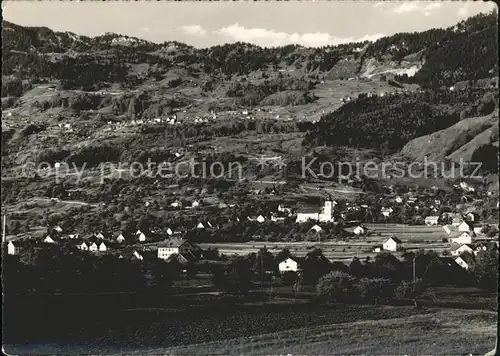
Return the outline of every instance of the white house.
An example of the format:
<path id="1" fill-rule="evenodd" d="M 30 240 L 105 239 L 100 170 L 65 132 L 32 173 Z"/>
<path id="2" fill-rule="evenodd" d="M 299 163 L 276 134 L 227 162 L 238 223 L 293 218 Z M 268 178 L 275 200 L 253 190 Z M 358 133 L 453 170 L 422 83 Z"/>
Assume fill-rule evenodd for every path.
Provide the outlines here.
<path id="1" fill-rule="evenodd" d="M 438 225 L 439 216 L 427 216 L 425 219 L 425 224 L 429 226 L 432 225 Z"/>
<path id="2" fill-rule="evenodd" d="M 98 251 L 98 247 L 96 243 L 95 242 L 90 245 L 89 250 L 93 252 Z"/>
<path id="3" fill-rule="evenodd" d="M 467 183 L 465 182 L 460 182 L 460 188 L 465 191 L 468 192 L 474 192 L 475 190 L 474 188 Z"/>
<path id="4" fill-rule="evenodd" d="M 45 243 L 55 243 L 55 242 L 51 236 L 49 235 L 48 234 L 44 240 Z"/>
<path id="5" fill-rule="evenodd" d="M 196 227 L 199 229 L 204 229 L 205 227 L 203 223 L 201 222 L 200 221 Z"/>
<path id="6" fill-rule="evenodd" d="M 398 197 L 395 197 L 394 201 L 399 204 L 400 204 L 404 201 L 403 200 L 400 196 L 396 196 Z"/>
<path id="7" fill-rule="evenodd" d="M 449 235 L 450 235 L 452 231 L 448 225 L 444 225 L 446 226 L 443 226 L 443 230 Z"/>
<path id="8" fill-rule="evenodd" d="M 368 230 L 364 227 L 360 225 L 357 226 L 353 229 L 353 233 L 357 235 L 364 235 L 367 231 Z"/>
<path id="9" fill-rule="evenodd" d="M 167 228 L 166 233 L 167 231 L 167 234 L 171 236 L 173 233 L 172 229 L 171 228 Z"/>
<path id="10" fill-rule="evenodd" d="M 98 239 L 104 239 L 104 235 L 100 232 L 99 233 L 95 235 Z"/>
<path id="11" fill-rule="evenodd" d="M 125 238 L 121 232 L 118 237 L 117 236 L 116 240 L 118 243 L 123 243 L 125 240 Z"/>
<path id="12" fill-rule="evenodd" d="M 458 256 L 462 254 L 467 252 L 468 253 L 473 254 L 474 251 L 473 250 L 469 245 L 465 244 L 461 245 L 457 246 L 459 247 L 452 247 L 451 251 L 451 255 L 456 256 Z"/>
<path id="13" fill-rule="evenodd" d="M 89 250 L 89 246 L 85 243 L 87 242 L 83 242 L 82 244 L 77 246 L 77 248 L 83 251 L 87 251 Z"/>
<path id="14" fill-rule="evenodd" d="M 133 257 L 137 258 L 137 259 L 142 261 L 144 259 L 143 256 L 136 251 L 133 252 Z"/>
<path id="15" fill-rule="evenodd" d="M 455 258 L 455 262 L 461 267 L 467 270 L 471 267 L 469 265 L 462 257 L 458 256 L 459 257 Z"/>
<path id="16" fill-rule="evenodd" d="M 377 246 L 378 247 L 374 247 L 373 252 L 377 252 L 377 253 L 381 252 L 381 247 Z"/>
<path id="17" fill-rule="evenodd" d="M 98 249 L 99 249 L 100 252 L 103 252 L 107 251 L 107 247 L 104 242 L 100 242 L 102 243 L 100 244 Z"/>
<path id="18" fill-rule="evenodd" d="M 8 255 L 17 255 L 19 251 L 19 250 L 16 245 L 12 242 L 14 241 L 9 241 L 8 245 L 7 246 Z"/>
<path id="19" fill-rule="evenodd" d="M 171 207 L 175 207 L 175 208 L 183 206 L 182 205 L 182 203 L 178 200 L 177 200 L 170 204 Z"/>
<path id="20" fill-rule="evenodd" d="M 193 208 L 199 207 L 200 203 L 200 201 L 198 200 L 194 200 L 191 205 L 192 209 Z"/>
<path id="21" fill-rule="evenodd" d="M 63 230 L 60 226 L 56 226 L 53 230 L 54 230 L 59 233 L 62 233 L 63 231 Z"/>
<path id="22" fill-rule="evenodd" d="M 311 231 L 319 232 L 323 230 L 319 225 L 315 224 L 315 225 L 311 227 L 310 231 L 313 230 Z"/>
<path id="23" fill-rule="evenodd" d="M 171 256 L 175 254 L 188 254 L 193 252 L 198 248 L 187 240 L 183 239 L 169 239 L 158 244 L 158 258 L 166 260 Z"/>
<path id="24" fill-rule="evenodd" d="M 248 220 L 252 221 L 256 221 L 260 223 L 263 223 L 265 221 L 265 217 L 261 215 L 257 216 L 259 217 L 248 217 Z"/>
<path id="25" fill-rule="evenodd" d="M 465 221 L 461 221 L 463 222 L 459 224 L 457 230 L 460 232 L 465 232 L 465 231 L 469 232 L 473 231 L 473 226 L 469 223 Z"/>
<path id="26" fill-rule="evenodd" d="M 381 214 L 385 217 L 390 217 L 391 213 L 392 215 L 393 209 L 389 207 L 390 208 L 382 208 L 381 210 Z"/>
<path id="27" fill-rule="evenodd" d="M 140 230 L 139 229 L 136 233 L 136 237 L 137 236 L 139 241 L 142 242 L 146 241 L 146 235 Z"/>
<path id="28" fill-rule="evenodd" d="M 289 271 L 296 272 L 298 271 L 298 263 L 294 260 L 291 258 L 287 258 L 287 259 L 283 261 L 278 264 L 278 268 L 280 273 L 284 273 Z"/>
<path id="29" fill-rule="evenodd" d="M 383 243 L 383 250 L 389 251 L 393 251 L 393 252 L 397 251 L 400 247 L 402 243 L 399 239 L 395 237 L 392 237 L 387 240 L 387 241 Z"/>
<path id="30" fill-rule="evenodd" d="M 450 239 L 452 243 L 464 244 L 468 244 L 472 243 L 472 238 L 476 236 L 475 235 L 473 232 L 469 232 L 465 231 L 466 232 L 461 233 L 458 237 Z"/>
<path id="31" fill-rule="evenodd" d="M 324 222 L 334 222 L 333 213 L 333 209 L 336 204 L 336 201 L 325 201 L 323 208 L 318 212 L 299 212 L 295 221 L 300 223 L 305 222 L 309 220 Z"/>
<path id="32" fill-rule="evenodd" d="M 475 235 L 482 234 L 482 231 L 483 227 L 481 226 L 476 226 L 478 227 L 474 227 L 473 230 L 473 231 Z"/>

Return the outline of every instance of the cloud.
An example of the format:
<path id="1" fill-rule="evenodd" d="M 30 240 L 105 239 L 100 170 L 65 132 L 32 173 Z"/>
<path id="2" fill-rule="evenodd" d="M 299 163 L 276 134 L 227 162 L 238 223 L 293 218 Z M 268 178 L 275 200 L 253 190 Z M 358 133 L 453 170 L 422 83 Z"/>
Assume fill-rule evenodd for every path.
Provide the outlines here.
<path id="1" fill-rule="evenodd" d="M 206 34 L 206 30 L 204 29 L 199 25 L 187 25 L 189 26 L 184 26 L 180 27 L 181 30 L 186 33 L 186 34 L 195 36 L 204 37 Z"/>
<path id="2" fill-rule="evenodd" d="M 418 11 L 419 9 L 418 5 L 417 5 L 414 3 L 408 3 L 406 2 L 394 8 L 393 9 L 392 11 L 399 14 L 404 13 Z"/>
<path id="3" fill-rule="evenodd" d="M 329 45 L 336 45 L 344 43 L 366 41 L 364 40 L 373 41 L 385 36 L 381 34 L 366 35 L 360 38 L 355 38 L 349 37 L 343 38 L 331 36 L 330 34 L 321 32 L 311 33 L 289 33 L 276 31 L 272 29 L 254 28 L 245 28 L 236 23 L 213 32 L 215 34 L 228 37 L 234 41 L 247 42 L 269 47 L 291 44 L 298 44 L 310 47 L 317 47 Z"/>
<path id="4" fill-rule="evenodd" d="M 415 12 L 419 12 L 424 14 L 425 16 L 429 16 L 432 14 L 432 10 L 438 9 L 443 5 L 439 3 L 431 3 L 424 6 L 424 4 L 416 2 L 405 2 L 403 3 L 393 8 L 392 7 L 392 12 L 399 14 Z"/>

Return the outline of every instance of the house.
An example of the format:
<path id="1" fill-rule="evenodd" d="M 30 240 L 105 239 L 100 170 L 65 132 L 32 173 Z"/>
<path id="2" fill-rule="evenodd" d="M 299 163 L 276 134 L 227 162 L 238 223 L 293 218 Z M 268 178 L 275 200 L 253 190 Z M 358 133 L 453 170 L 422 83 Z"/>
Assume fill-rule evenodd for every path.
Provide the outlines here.
<path id="1" fill-rule="evenodd" d="M 483 227 L 481 226 L 476 226 L 473 228 L 473 232 L 475 235 L 482 234 L 482 231 Z"/>
<path id="2" fill-rule="evenodd" d="M 376 246 L 373 248 L 373 252 L 379 253 L 380 251 L 381 253 L 382 247 L 378 246 Z"/>
<path id="3" fill-rule="evenodd" d="M 174 202 L 170 204 L 170 206 L 175 208 L 182 207 L 182 203 L 178 200 L 174 201 Z"/>
<path id="4" fill-rule="evenodd" d="M 403 200 L 400 196 L 396 196 L 398 197 L 395 197 L 394 202 L 400 204 L 404 201 Z"/>
<path id="5" fill-rule="evenodd" d="M 283 217 L 280 217 L 273 215 L 271 215 L 271 221 L 275 222 L 278 221 L 282 221 L 286 218 Z"/>
<path id="6" fill-rule="evenodd" d="M 334 207 L 337 203 L 334 201 L 325 201 L 323 208 L 319 212 L 315 209 L 310 211 L 302 211 L 297 214 L 296 222 L 302 223 L 311 220 L 323 222 L 334 222 L 333 211 Z"/>
<path id="7" fill-rule="evenodd" d="M 59 233 L 62 233 L 63 231 L 63 230 L 59 225 L 57 226 L 53 229 L 53 230 Z"/>
<path id="8" fill-rule="evenodd" d="M 393 210 L 393 209 L 389 207 L 390 208 L 385 208 L 385 207 L 381 209 L 381 214 L 385 217 L 387 218 L 392 214 Z"/>
<path id="9" fill-rule="evenodd" d="M 458 225 L 457 230 L 460 232 L 472 232 L 473 230 L 473 225 L 470 223 L 465 221 L 461 221 L 463 222 Z"/>
<path id="10" fill-rule="evenodd" d="M 454 256 L 458 256 L 466 252 L 470 254 L 473 254 L 474 251 L 473 250 L 468 244 L 460 244 L 456 245 L 452 245 L 451 250 L 451 255 Z"/>
<path id="11" fill-rule="evenodd" d="M 278 269 L 280 273 L 290 272 L 297 272 L 298 270 L 298 262 L 293 259 L 289 257 L 285 260 L 279 263 L 278 265 Z"/>
<path id="12" fill-rule="evenodd" d="M 399 239 L 395 237 L 392 237 L 387 240 L 387 241 L 383 243 L 383 250 L 396 252 L 394 251 L 396 251 L 400 248 L 402 243 Z"/>
<path id="13" fill-rule="evenodd" d="M 196 227 L 199 229 L 204 229 L 205 227 L 203 223 L 201 222 L 200 221 Z"/>
<path id="14" fill-rule="evenodd" d="M 443 226 L 443 230 L 449 235 L 450 235 L 452 231 L 448 225 L 444 225 L 446 226 Z"/>
<path id="15" fill-rule="evenodd" d="M 96 243 L 94 242 L 90 245 L 89 250 L 89 251 L 96 252 L 94 251 L 98 251 L 98 247 Z"/>
<path id="16" fill-rule="evenodd" d="M 198 200 L 194 200 L 191 205 L 192 208 L 196 208 L 200 206 L 200 201 Z"/>
<path id="17" fill-rule="evenodd" d="M 453 243 L 464 244 L 468 244 L 472 243 L 472 237 L 475 237 L 475 234 L 472 232 L 463 231 L 459 236 L 455 238 L 451 238 L 450 241 Z"/>
<path id="18" fill-rule="evenodd" d="M 465 191 L 468 192 L 474 192 L 475 190 L 474 188 L 467 183 L 465 182 L 460 182 L 460 188 Z"/>
<path id="19" fill-rule="evenodd" d="M 94 236 L 99 239 L 104 239 L 105 238 L 103 234 L 100 232 Z"/>
<path id="20" fill-rule="evenodd" d="M 100 252 L 103 252 L 107 251 L 107 247 L 104 242 L 100 242 L 102 243 L 100 244 L 98 249 L 99 249 Z"/>
<path id="21" fill-rule="evenodd" d="M 77 239 L 79 238 L 79 234 L 69 234 L 68 237 L 70 239 Z"/>
<path id="22" fill-rule="evenodd" d="M 76 247 L 82 251 L 88 251 L 89 249 L 89 247 L 86 242 L 81 243 L 83 244 L 77 245 L 78 246 Z"/>
<path id="23" fill-rule="evenodd" d="M 319 225 L 315 224 L 315 225 L 311 227 L 310 231 L 312 231 L 319 232 L 323 230 Z"/>
<path id="24" fill-rule="evenodd" d="M 265 221 L 265 217 L 261 215 L 260 215 L 256 217 L 247 217 L 248 220 L 252 221 L 256 221 L 260 223 L 263 223 Z"/>
<path id="25" fill-rule="evenodd" d="M 55 243 L 54 239 L 49 235 L 47 235 L 43 241 L 43 242 L 48 243 Z"/>
<path id="26" fill-rule="evenodd" d="M 116 240 L 118 243 L 123 243 L 125 240 L 125 238 L 121 232 L 118 237 L 117 236 Z"/>
<path id="27" fill-rule="evenodd" d="M 199 250 L 199 248 L 187 240 L 183 239 L 168 239 L 158 244 L 158 258 L 166 260 L 170 258 L 172 255 L 177 254 L 182 255 L 185 259 L 185 255 L 191 255 L 195 252 Z"/>
<path id="28" fill-rule="evenodd" d="M 438 225 L 439 216 L 427 216 L 425 219 L 425 224 L 429 226 L 432 225 Z"/>
<path id="29" fill-rule="evenodd" d="M 9 241 L 9 244 L 8 242 L 7 247 L 8 255 L 17 255 L 19 252 L 19 248 L 15 245 L 13 241 Z"/>
<path id="30" fill-rule="evenodd" d="M 366 234 L 367 230 L 364 226 L 360 225 L 356 226 L 353 230 L 353 233 L 357 235 L 362 235 Z"/>
<path id="31" fill-rule="evenodd" d="M 474 264 L 474 260 L 473 256 L 466 254 L 464 255 L 462 255 L 455 258 L 455 261 L 458 265 L 466 270 L 469 270 Z"/>
<path id="32" fill-rule="evenodd" d="M 137 230 L 136 235 L 137 236 L 139 241 L 142 242 L 146 241 L 146 236 L 141 230 Z"/>
<path id="33" fill-rule="evenodd" d="M 144 258 L 139 252 L 135 251 L 134 251 L 132 255 L 132 257 L 142 261 Z"/>

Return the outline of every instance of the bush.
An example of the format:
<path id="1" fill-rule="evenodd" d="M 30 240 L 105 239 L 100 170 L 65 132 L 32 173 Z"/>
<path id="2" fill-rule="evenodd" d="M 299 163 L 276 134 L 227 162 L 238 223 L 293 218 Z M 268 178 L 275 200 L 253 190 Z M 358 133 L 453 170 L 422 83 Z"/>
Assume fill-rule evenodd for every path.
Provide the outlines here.
<path id="1" fill-rule="evenodd" d="M 334 271 L 327 274 L 320 278 L 316 287 L 318 296 L 319 296 L 327 300 L 336 301 L 344 301 L 349 300 L 356 295 L 356 290 L 354 286 L 355 282 L 355 278 L 350 274 L 339 271 Z"/>
<path id="2" fill-rule="evenodd" d="M 411 281 L 407 281 L 403 280 L 398 286 L 395 290 L 394 295 L 398 298 L 402 299 L 407 298 L 415 298 L 423 292 L 425 288 L 422 279 L 417 279 L 415 282 Z"/>
<path id="3" fill-rule="evenodd" d="M 361 298 L 377 303 L 381 301 L 386 301 L 390 300 L 393 296 L 394 290 L 393 285 L 390 279 L 386 278 L 363 278 L 356 282 L 356 288 L 358 291 Z"/>

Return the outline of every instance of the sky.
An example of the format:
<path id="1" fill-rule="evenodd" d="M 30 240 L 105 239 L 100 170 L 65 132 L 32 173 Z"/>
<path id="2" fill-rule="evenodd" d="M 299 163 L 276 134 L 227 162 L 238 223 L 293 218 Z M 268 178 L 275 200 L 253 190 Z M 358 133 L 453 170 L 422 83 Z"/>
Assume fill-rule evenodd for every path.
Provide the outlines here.
<path id="1" fill-rule="evenodd" d="M 311 1 L 305 2 L 202 2 L 141 1 L 137 2 L 121 1 L 98 2 L 94 1 L 2 1 L 3 20 L 26 26 L 45 26 L 57 31 L 70 31 L 80 35 L 95 36 L 110 32 L 132 36 L 155 42 L 176 41 L 199 47 L 242 41 L 268 47 L 290 44 L 299 44 L 312 47 L 375 39 L 400 32 L 421 31 L 437 27 L 448 27 L 477 13 L 490 11 L 497 6 L 492 2 L 452 1 L 363 1 Z"/>

